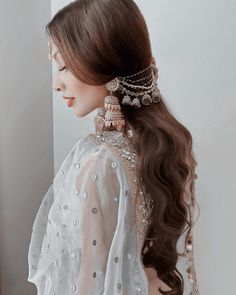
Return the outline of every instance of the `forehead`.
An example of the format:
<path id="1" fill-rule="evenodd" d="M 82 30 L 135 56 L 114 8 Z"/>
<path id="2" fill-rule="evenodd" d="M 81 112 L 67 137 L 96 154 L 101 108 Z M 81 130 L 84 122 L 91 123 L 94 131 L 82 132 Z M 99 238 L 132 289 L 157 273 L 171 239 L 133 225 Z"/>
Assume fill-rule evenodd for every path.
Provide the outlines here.
<path id="1" fill-rule="evenodd" d="M 53 42 L 54 41 L 49 40 L 48 43 L 49 51 L 49 55 L 50 53 L 51 59 L 55 58 L 53 59 L 58 60 L 58 57 L 61 57 L 62 54 L 61 53 L 57 47 Z"/>

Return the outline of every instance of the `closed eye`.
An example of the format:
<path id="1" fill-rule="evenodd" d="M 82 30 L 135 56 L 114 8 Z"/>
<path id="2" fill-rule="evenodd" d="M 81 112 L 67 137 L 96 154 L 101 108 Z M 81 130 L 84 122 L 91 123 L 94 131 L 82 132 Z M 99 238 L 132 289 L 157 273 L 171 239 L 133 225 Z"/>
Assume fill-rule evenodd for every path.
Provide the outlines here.
<path id="1" fill-rule="evenodd" d="M 66 69 L 66 66 L 64 66 L 64 67 L 58 70 L 58 71 L 62 71 Z"/>

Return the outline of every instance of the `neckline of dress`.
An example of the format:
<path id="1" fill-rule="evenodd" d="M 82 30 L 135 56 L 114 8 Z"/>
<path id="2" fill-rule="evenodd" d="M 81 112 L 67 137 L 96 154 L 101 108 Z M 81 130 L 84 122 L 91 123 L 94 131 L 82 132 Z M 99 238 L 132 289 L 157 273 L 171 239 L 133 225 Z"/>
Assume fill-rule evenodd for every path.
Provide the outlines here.
<path id="1" fill-rule="evenodd" d="M 127 134 L 125 132 L 116 130 L 117 129 L 112 130 L 108 130 L 101 128 L 100 129 L 99 121 L 96 121 L 96 119 L 102 119 L 97 117 L 99 116 L 95 116 L 94 119 L 95 130 L 94 133 L 95 137 L 100 141 L 104 142 L 104 141 L 109 143 L 113 145 L 116 145 L 121 147 L 130 146 L 128 147 L 132 150 L 134 149 L 132 143 L 132 134 L 133 134 L 131 129 L 128 129 Z M 129 137 L 128 135 L 129 133 Z"/>
<path id="2" fill-rule="evenodd" d="M 101 115 L 100 117 L 98 114 L 94 117 L 93 121 L 94 123 L 94 128 L 95 134 L 99 134 L 103 133 L 108 135 L 109 134 L 113 135 L 114 134 L 119 134 L 123 136 L 126 140 L 130 141 L 130 140 L 133 136 L 133 132 L 131 128 L 128 127 L 127 132 L 116 130 L 117 129 L 109 130 L 104 129 L 104 119 Z"/>

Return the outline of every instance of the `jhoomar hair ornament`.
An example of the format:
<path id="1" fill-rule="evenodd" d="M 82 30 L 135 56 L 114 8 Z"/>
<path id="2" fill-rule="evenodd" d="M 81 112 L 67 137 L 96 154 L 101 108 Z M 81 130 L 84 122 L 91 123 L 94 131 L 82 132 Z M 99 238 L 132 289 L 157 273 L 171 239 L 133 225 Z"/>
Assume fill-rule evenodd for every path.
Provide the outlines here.
<path id="1" fill-rule="evenodd" d="M 157 85 L 158 74 L 158 70 L 155 64 L 152 64 L 143 70 L 131 75 L 124 77 L 117 77 L 105 84 L 106 88 L 110 93 L 105 99 L 105 118 L 104 115 L 104 111 L 103 114 L 101 110 L 102 109 L 98 110 L 97 116 L 104 117 L 104 125 L 107 127 L 114 126 L 117 130 L 121 130 L 125 124 L 125 120 L 123 115 L 121 111 L 121 107 L 118 98 L 112 93 L 118 90 L 125 95 L 122 100 L 122 105 L 128 105 L 135 108 L 141 108 L 142 105 L 146 106 L 160 101 L 161 97 L 160 91 Z M 141 74 L 151 69 L 151 73 L 142 78 L 138 79 L 138 75 Z M 140 85 L 140 81 L 146 81 L 144 84 Z M 135 91 L 128 90 L 133 88 Z M 130 98 L 133 97 L 133 99 Z"/>

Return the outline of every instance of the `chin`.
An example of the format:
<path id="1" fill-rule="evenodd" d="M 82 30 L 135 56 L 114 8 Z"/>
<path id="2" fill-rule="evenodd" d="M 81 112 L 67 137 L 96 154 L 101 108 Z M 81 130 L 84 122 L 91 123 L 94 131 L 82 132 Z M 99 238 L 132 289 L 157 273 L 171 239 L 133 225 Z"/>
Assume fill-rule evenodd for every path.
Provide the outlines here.
<path id="1" fill-rule="evenodd" d="M 84 117 L 84 114 L 83 113 L 77 112 L 75 110 L 74 114 L 75 112 L 75 116 L 80 118 Z"/>
<path id="2" fill-rule="evenodd" d="M 87 115 L 89 112 L 84 111 L 80 109 L 74 109 L 74 112 L 76 116 L 77 117 L 81 118 Z"/>

